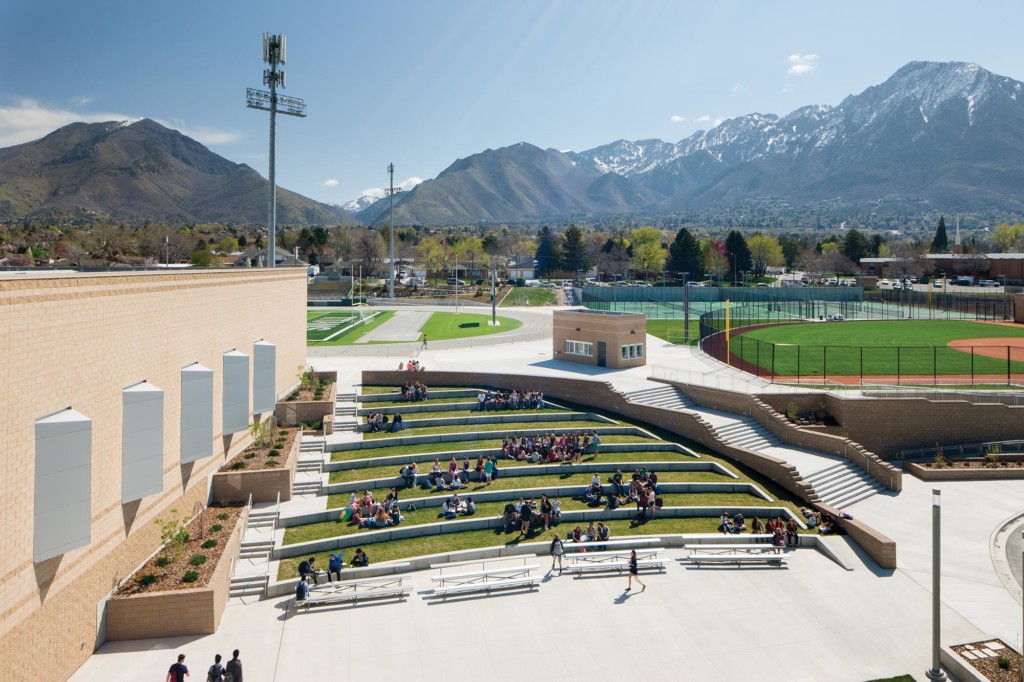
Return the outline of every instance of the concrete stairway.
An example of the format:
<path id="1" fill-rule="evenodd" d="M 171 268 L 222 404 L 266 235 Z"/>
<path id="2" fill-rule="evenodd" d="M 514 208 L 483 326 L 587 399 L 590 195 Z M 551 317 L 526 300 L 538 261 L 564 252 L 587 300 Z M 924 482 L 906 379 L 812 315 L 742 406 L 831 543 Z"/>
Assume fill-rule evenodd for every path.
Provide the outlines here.
<path id="1" fill-rule="evenodd" d="M 336 397 L 334 430 L 337 432 L 341 431 L 354 432 L 358 432 L 359 420 L 357 413 L 358 408 L 357 399 L 357 395 L 353 392 L 343 394 L 339 392 Z"/>
<path id="2" fill-rule="evenodd" d="M 780 446 L 780 441 L 758 422 L 749 418 L 737 417 L 733 423 L 727 425 L 715 427 L 714 432 L 723 441 L 734 446 L 756 451 L 762 450 L 767 447 Z"/>
<path id="3" fill-rule="evenodd" d="M 804 477 L 806 481 L 812 485 L 822 502 L 837 508 L 842 509 L 886 489 L 858 467 L 848 461 L 844 460 L 833 465 Z"/>
<path id="4" fill-rule="evenodd" d="M 696 405 L 686 396 L 684 392 L 672 385 L 662 385 L 654 388 L 644 389 L 625 394 L 626 399 L 633 403 L 674 410 L 696 410 Z"/>

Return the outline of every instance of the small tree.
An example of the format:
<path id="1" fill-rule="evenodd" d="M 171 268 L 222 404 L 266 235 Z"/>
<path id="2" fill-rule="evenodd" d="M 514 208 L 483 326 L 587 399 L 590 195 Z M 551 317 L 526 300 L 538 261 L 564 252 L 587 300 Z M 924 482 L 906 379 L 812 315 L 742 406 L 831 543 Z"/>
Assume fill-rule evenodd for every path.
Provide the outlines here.
<path id="1" fill-rule="evenodd" d="M 934 239 L 932 241 L 930 252 L 933 253 L 946 253 L 948 250 L 948 240 L 944 216 L 940 216 L 940 218 Z"/>
<path id="2" fill-rule="evenodd" d="M 185 520 L 179 516 L 177 509 L 170 509 L 167 517 L 158 517 L 155 522 L 160 527 L 162 540 L 165 547 L 164 553 L 173 559 L 177 559 L 184 551 L 186 543 L 189 538 L 189 534 L 185 527 Z"/>

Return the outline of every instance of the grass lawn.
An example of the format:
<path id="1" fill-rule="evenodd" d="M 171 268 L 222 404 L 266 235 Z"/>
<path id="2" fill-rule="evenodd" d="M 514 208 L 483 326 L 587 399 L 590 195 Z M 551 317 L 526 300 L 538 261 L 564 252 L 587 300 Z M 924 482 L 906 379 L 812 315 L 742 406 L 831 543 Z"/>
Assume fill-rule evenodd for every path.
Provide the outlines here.
<path id="1" fill-rule="evenodd" d="M 584 455 L 581 461 L 585 463 L 600 462 L 649 462 L 672 461 L 699 461 L 688 455 L 672 451 L 657 451 L 655 452 L 621 452 Z M 330 472 L 329 482 L 333 484 L 395 476 L 401 467 L 397 465 L 386 465 Z M 524 466 L 538 466 L 516 460 L 499 460 L 499 470 Z M 431 465 L 425 462 L 418 464 L 420 476 L 430 473 Z M 446 470 L 452 453 L 445 453 L 444 457 L 437 457 Z M 565 465 L 566 473 L 570 473 L 572 469 L 570 465 Z M 471 466 L 475 466 L 475 457 L 469 461 Z M 456 457 L 460 464 L 463 458 Z"/>
<path id="2" fill-rule="evenodd" d="M 377 314 L 373 319 L 365 324 L 357 326 L 340 335 L 328 341 L 319 341 L 311 337 L 307 332 L 307 345 L 350 345 L 360 338 L 368 332 L 384 323 L 394 315 L 394 311 L 375 311 Z"/>
<path id="3" fill-rule="evenodd" d="M 684 339 L 685 319 L 647 319 L 647 333 L 672 343 L 682 344 Z M 692 313 L 690 317 L 689 334 L 690 343 L 695 344 L 699 339 L 699 316 Z"/>
<path id="4" fill-rule="evenodd" d="M 505 317 L 498 317 L 499 326 L 493 326 L 487 325 L 492 316 L 483 314 L 463 313 L 434 312 L 420 330 L 422 334 L 426 335 L 429 341 L 437 341 L 487 335 L 506 332 L 516 329 L 522 325 L 521 321 Z"/>
<path id="5" fill-rule="evenodd" d="M 469 440 L 440 443 L 428 443 L 408 445 L 402 445 L 342 451 L 332 453 L 331 461 L 343 461 L 400 455 L 439 453 L 450 453 L 454 451 L 501 448 L 502 444 L 502 438 L 492 439 Z M 654 442 L 650 438 L 638 435 L 601 435 L 602 444 L 625 443 Z"/>
<path id="6" fill-rule="evenodd" d="M 379 562 L 399 560 L 417 556 L 504 545 L 514 546 L 525 539 L 515 533 L 505 534 L 499 529 L 489 529 L 405 539 L 377 544 L 364 545 L 372 565 Z M 715 533 L 719 522 L 717 518 L 670 518 L 650 519 L 644 522 L 633 520 L 613 520 L 606 522 L 610 529 L 611 538 L 635 535 L 657 535 L 691 533 Z M 563 538 L 575 527 L 567 522 L 543 532 L 537 532 L 525 538 L 526 542 L 550 542 L 556 531 Z M 305 556 L 280 560 L 278 580 L 297 579 L 298 566 Z M 317 567 L 326 568 L 330 552 L 315 553 Z M 352 549 L 345 549 L 345 561 L 349 561 L 354 553 Z"/>
<path id="7" fill-rule="evenodd" d="M 316 312 L 307 312 L 307 342 L 316 341 L 321 341 L 339 329 L 359 319 L 358 312 L 347 311 L 343 312 L 330 312 L 318 311 Z M 316 328 L 310 328 L 309 323 L 318 321 Z"/>
<path id="8" fill-rule="evenodd" d="M 470 397 L 456 397 L 434 398 L 424 401 L 411 402 L 402 400 L 392 401 L 382 401 L 366 402 L 360 405 L 361 407 L 369 409 L 410 405 L 426 404 L 471 403 L 475 405 L 475 397 Z"/>
<path id="9" fill-rule="evenodd" d="M 672 494 L 662 495 L 666 506 L 754 506 L 765 502 L 753 495 L 742 493 L 700 493 L 698 494 Z M 332 537 L 349 535 L 367 531 L 353 524 L 337 521 L 326 522 L 299 526 L 286 529 L 283 544 L 293 544 Z M 400 527 L 438 522 L 439 507 L 426 507 L 402 514 L 404 519 Z M 499 517 L 509 501 L 486 502 L 477 504 L 477 517 Z M 560 500 L 562 511 L 576 511 L 589 509 L 585 503 L 567 497 Z"/>
<path id="10" fill-rule="evenodd" d="M 525 429 L 540 429 L 546 431 L 560 430 L 581 431 L 595 427 L 614 426 L 606 423 L 584 419 L 570 421 L 489 423 L 483 423 L 468 425 L 452 425 L 415 428 L 407 428 L 399 434 L 400 437 L 459 433 L 468 431 L 477 432 L 502 431 L 513 432 Z M 393 433 L 383 432 L 373 433 L 362 433 L 364 441 L 379 438 L 396 437 Z"/>
<path id="11" fill-rule="evenodd" d="M 401 386 L 371 386 L 365 385 L 360 387 L 360 395 L 376 395 L 390 393 L 401 393 Z M 479 390 L 473 387 L 456 386 L 446 387 L 441 387 L 429 386 L 430 391 L 455 390 Z"/>
<path id="12" fill-rule="evenodd" d="M 557 301 L 555 290 L 549 287 L 514 287 L 499 305 L 504 306 L 532 306 L 555 305 Z"/>
<path id="13" fill-rule="evenodd" d="M 536 414 L 540 414 L 563 413 L 568 411 L 562 408 L 549 408 L 534 410 L 502 411 L 503 412 L 482 412 L 467 408 L 458 410 L 427 412 L 411 412 L 403 415 L 403 423 L 409 423 L 418 420 L 422 420 L 440 418 L 449 418 L 471 416 L 484 416 L 494 414 L 511 414 L 515 413 Z M 366 423 L 367 417 L 361 417 L 361 423 Z"/>
<path id="14" fill-rule="evenodd" d="M 732 352 L 768 371 L 772 370 L 772 347 L 754 342 L 759 341 L 777 344 L 774 348 L 774 372 L 783 375 L 887 375 L 972 374 L 972 358 L 970 353 L 948 348 L 946 344 L 954 340 L 976 338 L 1024 337 L 1024 328 L 951 320 L 910 320 L 791 324 L 755 330 L 733 337 L 731 344 Z M 1007 361 L 975 355 L 973 362 L 973 374 L 997 374 L 1007 372 Z M 1024 372 L 1024 363 L 1011 362 L 1011 372 Z"/>

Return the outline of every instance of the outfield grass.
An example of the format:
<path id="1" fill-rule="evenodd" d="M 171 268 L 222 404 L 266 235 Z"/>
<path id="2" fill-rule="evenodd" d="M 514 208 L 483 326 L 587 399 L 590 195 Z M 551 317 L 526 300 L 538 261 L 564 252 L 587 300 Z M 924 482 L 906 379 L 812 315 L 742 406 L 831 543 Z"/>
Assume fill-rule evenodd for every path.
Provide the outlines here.
<path id="1" fill-rule="evenodd" d="M 487 323 L 491 320 L 491 315 L 466 313 L 434 312 L 421 328 L 421 334 L 426 335 L 429 341 L 435 341 L 464 338 L 502 333 L 514 330 L 522 325 L 521 321 L 505 317 L 498 317 L 499 326 L 491 326 Z"/>
<path id="2" fill-rule="evenodd" d="M 468 440 L 446 442 L 391 446 L 376 448 L 367 448 L 333 452 L 330 461 L 344 461 L 401 455 L 417 454 L 448 453 L 455 451 L 500 448 L 503 442 L 502 438 L 490 439 Z M 645 436 L 639 435 L 624 434 L 620 435 L 601 435 L 601 442 L 606 444 L 623 443 L 657 442 Z"/>
<path id="3" fill-rule="evenodd" d="M 532 306 L 555 305 L 557 301 L 555 290 L 549 287 L 515 287 L 509 293 L 501 302 L 501 306 Z"/>
<path id="4" fill-rule="evenodd" d="M 647 319 L 647 333 L 672 343 L 683 344 L 685 327 L 685 319 Z M 689 327 L 689 344 L 696 344 L 699 339 L 699 320 L 697 315 L 691 315 Z"/>
<path id="5" fill-rule="evenodd" d="M 379 326 L 388 320 L 394 315 L 394 311 L 375 311 L 377 314 L 373 319 L 365 324 L 359 325 L 334 338 L 329 341 L 319 341 L 311 338 L 307 332 L 307 345 L 350 345 L 367 333 Z"/>
<path id="6" fill-rule="evenodd" d="M 1024 328 L 951 320 L 909 320 L 790 324 L 755 330 L 733 337 L 731 344 L 732 353 L 769 371 L 779 375 L 887 375 L 972 374 L 971 353 L 949 348 L 945 344 L 955 340 L 977 338 L 1024 337 Z M 975 355 L 973 361 L 973 374 L 998 374 L 1007 372 L 1007 361 Z M 1024 363 L 1010 362 L 1010 372 L 1024 372 Z"/>

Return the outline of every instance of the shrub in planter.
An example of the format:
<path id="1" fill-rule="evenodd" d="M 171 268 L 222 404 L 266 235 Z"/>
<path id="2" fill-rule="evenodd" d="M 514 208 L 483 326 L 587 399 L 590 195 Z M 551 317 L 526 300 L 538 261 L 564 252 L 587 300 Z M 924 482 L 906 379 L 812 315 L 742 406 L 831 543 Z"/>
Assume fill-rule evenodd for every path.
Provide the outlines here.
<path id="1" fill-rule="evenodd" d="M 199 566 L 207 562 L 207 556 L 203 554 L 197 554 L 192 556 L 189 560 L 189 564 L 193 566 Z"/>
<path id="2" fill-rule="evenodd" d="M 212 538 L 207 540 L 202 543 L 201 547 L 205 549 L 209 549 L 215 547 L 217 543 L 217 540 Z"/>
<path id="3" fill-rule="evenodd" d="M 230 468 L 234 470 L 238 470 L 243 469 L 245 468 L 247 463 L 243 460 L 244 461 L 238 461 L 232 464 Z"/>
<path id="4" fill-rule="evenodd" d="M 279 466 L 279 462 L 275 460 L 269 460 L 265 463 L 268 468 L 271 468 Z"/>
<path id="5" fill-rule="evenodd" d="M 276 449 L 271 449 L 268 454 L 268 457 L 278 457 L 280 454 L 280 450 Z"/>
<path id="6" fill-rule="evenodd" d="M 196 582 L 199 577 L 199 573 L 193 570 L 189 570 L 184 573 L 182 577 L 182 582 L 189 583 Z"/>
<path id="7" fill-rule="evenodd" d="M 161 556 L 156 559 L 154 563 L 158 567 L 166 567 L 171 562 L 170 558 L 165 556 Z"/>
<path id="8" fill-rule="evenodd" d="M 151 573 L 147 573 L 136 577 L 135 580 L 140 586 L 147 586 L 152 584 L 157 581 L 157 576 Z"/>
<path id="9" fill-rule="evenodd" d="M 219 513 L 216 518 L 219 520 L 226 520 L 230 517 L 228 513 Z"/>
<path id="10" fill-rule="evenodd" d="M 212 524 L 210 528 L 211 532 L 219 532 L 224 527 L 220 524 Z"/>
<path id="11" fill-rule="evenodd" d="M 251 452 L 243 455 L 243 459 L 248 460 L 253 458 L 257 456 L 255 452 Z"/>

